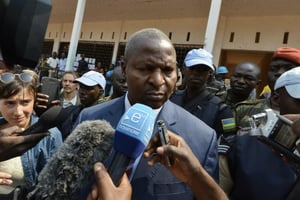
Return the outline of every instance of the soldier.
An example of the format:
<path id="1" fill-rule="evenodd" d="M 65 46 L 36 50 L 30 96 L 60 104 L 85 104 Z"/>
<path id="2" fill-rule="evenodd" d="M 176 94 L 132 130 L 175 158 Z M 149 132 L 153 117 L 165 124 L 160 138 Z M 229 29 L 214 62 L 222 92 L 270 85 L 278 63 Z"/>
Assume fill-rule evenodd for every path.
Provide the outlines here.
<path id="1" fill-rule="evenodd" d="M 271 92 L 270 98 L 258 100 L 245 101 L 240 103 L 236 105 L 234 110 L 235 112 L 235 117 L 237 128 L 241 129 L 241 130 L 249 128 L 249 121 L 248 123 L 249 116 L 259 113 L 263 112 L 267 108 L 271 108 L 275 110 L 279 110 L 277 105 L 276 100 L 278 96 L 274 90 L 274 86 L 276 81 L 281 74 L 295 67 L 300 65 L 300 50 L 295 48 L 287 47 L 279 47 L 275 52 L 269 66 L 268 75 L 268 85 L 270 86 Z"/>
<path id="2" fill-rule="evenodd" d="M 283 160 L 280 154 L 275 154 L 271 148 L 259 140 L 254 136 L 247 134 L 241 136 L 239 135 L 229 138 L 221 138 L 221 144 L 219 147 L 220 185 L 228 195 L 230 199 L 241 199 L 245 200 L 262 199 L 267 199 L 278 200 L 287 199 L 291 200 L 299 198 L 299 190 L 300 184 L 298 167 L 292 162 L 287 162 Z M 278 97 L 277 101 L 280 109 L 280 114 L 300 114 L 300 95 L 298 91 L 300 90 L 300 66 L 284 73 L 277 81 L 274 88 L 271 90 L 278 92 Z M 279 56 L 276 52 L 274 56 Z"/>
<path id="3" fill-rule="evenodd" d="M 194 49 L 189 51 L 184 60 L 183 73 L 185 78 L 186 88 L 183 90 L 178 90 L 171 96 L 170 100 L 178 105 L 179 105 L 203 121 L 215 130 L 218 136 L 223 135 L 228 135 L 235 134 L 235 125 L 232 111 L 220 98 L 216 96 L 208 90 L 206 86 L 209 78 L 214 72 L 214 67 L 212 63 L 212 55 L 204 49 Z"/>
<path id="4" fill-rule="evenodd" d="M 227 90 L 227 94 L 225 95 L 224 96 L 224 102 L 232 108 L 238 103 L 244 101 L 252 99 L 256 99 L 251 96 L 251 93 L 261 81 L 261 71 L 259 67 L 255 64 L 250 62 L 244 62 L 239 64 L 235 67 L 235 68 L 230 78 L 230 86 L 231 88 Z"/>

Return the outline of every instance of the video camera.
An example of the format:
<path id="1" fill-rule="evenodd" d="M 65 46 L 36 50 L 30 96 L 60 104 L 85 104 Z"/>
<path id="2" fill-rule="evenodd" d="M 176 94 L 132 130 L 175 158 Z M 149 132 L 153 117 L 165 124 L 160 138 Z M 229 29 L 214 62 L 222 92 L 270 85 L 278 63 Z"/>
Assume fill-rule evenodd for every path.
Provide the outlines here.
<path id="1" fill-rule="evenodd" d="M 287 157 L 291 160 L 297 163 L 300 163 L 300 155 L 296 148 L 296 144 L 297 140 L 300 140 L 292 131 L 291 126 L 293 122 L 288 119 L 287 118 L 276 113 L 271 109 L 265 109 L 265 111 L 261 113 L 253 115 L 249 119 L 250 127 L 251 125 L 250 135 L 257 136 L 259 140 L 270 146 L 281 153 L 283 155 Z"/>
<path id="2" fill-rule="evenodd" d="M 30 68 L 34 68 L 37 64 L 42 51 L 42 47 L 51 12 L 52 6 L 52 0 L 0 0 L 0 47 L 3 58 L 8 64 L 13 65 L 18 64 Z"/>

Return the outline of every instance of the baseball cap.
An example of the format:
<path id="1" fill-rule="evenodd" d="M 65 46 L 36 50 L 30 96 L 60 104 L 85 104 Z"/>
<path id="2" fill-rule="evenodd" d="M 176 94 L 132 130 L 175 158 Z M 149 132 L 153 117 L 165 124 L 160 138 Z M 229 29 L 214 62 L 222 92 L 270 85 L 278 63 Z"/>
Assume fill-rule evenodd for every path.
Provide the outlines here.
<path id="1" fill-rule="evenodd" d="M 287 60 L 296 64 L 300 65 L 300 49 L 298 49 L 290 47 L 281 47 L 277 49 L 276 50 L 274 53 L 273 58 L 281 58 Z"/>
<path id="2" fill-rule="evenodd" d="M 214 71 L 215 69 L 213 65 L 212 58 L 213 58 L 212 54 L 205 50 L 201 48 L 197 49 L 193 49 L 188 52 L 184 60 L 184 63 L 186 67 L 191 67 L 195 65 L 205 65 L 212 69 Z"/>
<path id="3" fill-rule="evenodd" d="M 300 67 L 296 67 L 282 74 L 276 81 L 274 89 L 276 90 L 282 87 L 286 87 L 285 88 L 291 97 L 298 99 L 300 99 Z"/>
<path id="4" fill-rule="evenodd" d="M 85 73 L 81 76 L 81 77 L 74 80 L 73 82 L 78 82 L 82 84 L 88 86 L 92 86 L 99 85 L 103 88 L 101 89 L 105 89 L 106 82 L 105 78 L 101 73 L 94 71 L 90 71 Z"/>

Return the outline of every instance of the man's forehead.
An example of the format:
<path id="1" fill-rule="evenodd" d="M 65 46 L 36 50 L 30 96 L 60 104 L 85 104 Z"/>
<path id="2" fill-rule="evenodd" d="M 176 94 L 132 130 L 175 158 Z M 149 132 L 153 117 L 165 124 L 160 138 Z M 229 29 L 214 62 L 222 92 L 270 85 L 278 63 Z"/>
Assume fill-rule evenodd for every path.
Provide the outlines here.
<path id="1" fill-rule="evenodd" d="M 161 39 L 161 40 L 157 42 L 163 47 L 173 47 L 173 45 L 168 41 L 164 39 Z"/>

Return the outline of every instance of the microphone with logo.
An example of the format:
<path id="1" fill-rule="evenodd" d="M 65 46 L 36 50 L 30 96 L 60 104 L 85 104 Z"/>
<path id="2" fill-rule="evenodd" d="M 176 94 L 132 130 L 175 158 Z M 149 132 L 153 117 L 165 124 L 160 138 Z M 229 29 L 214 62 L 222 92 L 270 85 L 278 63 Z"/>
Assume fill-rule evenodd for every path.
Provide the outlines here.
<path id="1" fill-rule="evenodd" d="M 27 135 L 31 134 L 42 133 L 48 131 L 48 129 L 55 127 L 59 124 L 61 123 L 67 118 L 68 114 L 61 106 L 53 106 L 46 111 L 39 117 L 38 121 L 22 132 L 22 135 Z"/>
<path id="2" fill-rule="evenodd" d="M 108 171 L 114 184 L 118 186 L 122 177 L 126 170 L 131 160 L 137 159 L 144 151 L 151 138 L 153 130 L 154 124 L 154 113 L 152 109 L 148 106 L 141 104 L 137 103 L 128 109 L 123 115 L 116 128 L 113 145 L 113 156 L 111 162 L 108 166 Z"/>

